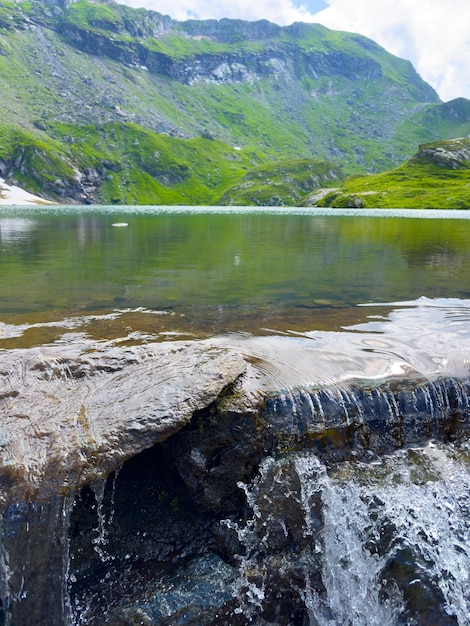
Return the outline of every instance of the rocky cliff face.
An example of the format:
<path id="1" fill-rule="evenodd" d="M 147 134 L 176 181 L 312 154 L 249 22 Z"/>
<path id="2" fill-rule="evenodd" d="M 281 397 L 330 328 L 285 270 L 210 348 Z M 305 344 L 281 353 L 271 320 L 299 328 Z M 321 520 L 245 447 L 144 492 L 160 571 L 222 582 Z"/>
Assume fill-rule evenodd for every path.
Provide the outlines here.
<path id="1" fill-rule="evenodd" d="M 438 142 L 420 147 L 418 151 L 411 161 L 413 163 L 434 164 L 444 168 L 455 170 L 460 169 L 470 169 L 470 141 L 467 137 L 460 139 L 456 139 L 452 141 Z"/>
<path id="2" fill-rule="evenodd" d="M 86 52 L 105 56 L 136 66 L 144 66 L 150 71 L 189 84 L 199 81 L 230 82 L 251 82 L 266 77 L 276 79 L 281 74 L 292 80 L 308 77 L 317 80 L 320 76 L 344 77 L 350 80 L 376 80 L 384 78 L 386 71 L 385 67 L 390 61 L 380 47 L 360 36 L 344 36 L 350 48 L 346 51 L 327 44 L 326 29 L 318 25 L 296 24 L 286 27 L 280 27 L 265 20 L 254 22 L 224 19 L 219 21 L 214 20 L 177 22 L 152 11 L 145 20 L 116 5 L 113 12 L 100 10 L 99 5 L 85 12 L 80 2 L 68 10 L 58 24 L 58 31 L 72 43 Z M 438 98 L 433 89 L 421 80 L 409 63 L 402 63 L 410 87 L 415 88 L 415 95 L 424 102 L 437 102 Z"/>

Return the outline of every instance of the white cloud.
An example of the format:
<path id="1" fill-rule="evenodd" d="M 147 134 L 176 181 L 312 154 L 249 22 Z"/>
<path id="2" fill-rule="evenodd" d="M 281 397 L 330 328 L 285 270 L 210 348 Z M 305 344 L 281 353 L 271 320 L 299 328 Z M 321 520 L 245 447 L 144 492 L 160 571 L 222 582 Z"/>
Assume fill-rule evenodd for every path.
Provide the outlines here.
<path id="1" fill-rule="evenodd" d="M 467 0 L 403 0 L 328 0 L 329 7 L 316 15 L 316 19 L 327 27 L 361 33 L 373 39 L 393 54 L 410 59 L 421 76 L 435 88 L 444 100 L 462 96 L 470 97 L 470 38 L 468 34 L 468 26 L 470 22 L 470 5 Z"/>
<path id="2" fill-rule="evenodd" d="M 284 26 L 295 21 L 319 22 L 330 28 L 360 33 L 374 40 L 393 54 L 411 60 L 420 75 L 437 90 L 442 99 L 447 100 L 461 96 L 470 97 L 470 38 L 468 31 L 470 20 L 470 3 L 465 0 L 327 0 L 328 8 L 314 15 L 305 7 L 310 0 L 280 0 L 275 3 L 270 0 L 173 0 L 120 0 L 132 6 L 143 6 L 180 20 L 191 18 L 201 19 L 229 17 L 250 20 L 266 19 Z"/>
<path id="3" fill-rule="evenodd" d="M 234 0 L 225 2 L 221 0 L 124 0 L 125 4 L 136 7 L 144 7 L 170 16 L 178 20 L 184 20 L 189 18 L 204 19 L 221 19 L 225 17 L 253 21 L 264 19 L 282 25 L 289 24 L 296 21 L 312 21 L 312 16 L 304 6 L 295 6 L 291 0 L 280 0 L 274 3 L 270 0 Z"/>

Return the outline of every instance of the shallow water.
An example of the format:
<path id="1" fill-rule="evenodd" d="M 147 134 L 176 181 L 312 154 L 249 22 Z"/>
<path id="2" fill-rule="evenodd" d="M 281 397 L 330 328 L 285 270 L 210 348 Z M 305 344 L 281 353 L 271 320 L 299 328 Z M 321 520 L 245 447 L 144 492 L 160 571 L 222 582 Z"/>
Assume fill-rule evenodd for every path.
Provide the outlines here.
<path id="1" fill-rule="evenodd" d="M 361 304 L 400 301 L 422 297 L 469 297 L 470 289 L 466 277 L 470 259 L 469 241 L 470 219 L 454 218 L 425 218 L 377 217 L 363 217 L 359 215 L 321 214 L 194 213 L 161 211 L 113 214 L 75 208 L 71 209 L 0 211 L 1 277 L 2 291 L 0 304 L 2 313 L 94 311 L 98 309 L 141 307 L 204 318 L 206 313 L 215 320 L 234 309 L 243 319 L 258 318 L 258 322 L 287 317 L 294 312 L 301 318 L 325 308 L 347 308 Z M 115 220 L 126 220 L 127 227 L 114 228 Z"/>
<path id="2" fill-rule="evenodd" d="M 428 378 L 467 375 L 469 366 L 470 326 L 470 212 L 372 211 L 334 210 L 191 208 L 183 207 L 44 207 L 23 209 L 7 208 L 0 209 L 0 349 L 24 348 L 48 344 L 93 343 L 109 340 L 123 344 L 206 338 L 241 350 L 261 371 L 274 388 L 343 383 L 355 378 L 416 375 Z"/>

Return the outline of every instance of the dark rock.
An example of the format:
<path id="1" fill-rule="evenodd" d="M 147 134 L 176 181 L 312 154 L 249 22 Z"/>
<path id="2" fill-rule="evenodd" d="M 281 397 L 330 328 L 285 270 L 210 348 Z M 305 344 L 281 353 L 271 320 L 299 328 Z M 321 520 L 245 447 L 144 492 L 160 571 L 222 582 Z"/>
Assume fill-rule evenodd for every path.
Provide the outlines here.
<path id="1" fill-rule="evenodd" d="M 329 464 L 360 456 L 368 457 L 369 453 L 385 454 L 407 445 L 418 443 L 434 438 L 444 441 L 462 441 L 470 432 L 470 380 L 443 379 L 430 382 L 419 380 L 390 380 L 375 387 L 369 388 L 366 379 L 360 387 L 312 390 L 300 389 L 268 398 L 263 413 L 266 429 L 264 433 L 265 447 L 273 451 L 286 446 L 292 450 L 308 447 L 314 449 L 319 456 Z"/>
<path id="2" fill-rule="evenodd" d="M 76 622 L 94 626 L 137 623 L 160 624 L 307 626 L 310 622 L 309 593 L 320 599 L 327 593 L 322 560 L 322 532 L 326 522 L 324 493 L 330 489 L 328 470 L 343 461 L 378 459 L 378 455 L 435 438 L 450 442 L 466 438 L 470 429 L 470 381 L 449 379 L 427 381 L 417 376 L 384 376 L 368 380 L 351 379 L 348 386 L 319 389 L 297 389 L 265 396 L 262 371 L 233 352 L 204 343 L 119 347 L 83 343 L 69 348 L 48 347 L 4 353 L 0 363 L 1 459 L 3 556 L 16 569 L 13 577 L 3 567 L 2 600 L 6 614 L 19 624 L 32 615 L 62 626 L 72 613 Z M 432 620 L 444 614 L 434 578 L 420 574 L 421 556 L 398 546 L 393 558 L 383 565 L 383 574 L 403 588 L 410 620 L 425 614 Z M 379 542 L 371 525 L 369 549 L 382 557 L 396 546 L 393 526 L 378 497 L 369 501 L 370 520 L 383 519 Z M 423 582 L 419 594 L 409 587 L 419 573 Z M 391 597 L 394 589 L 382 588 L 385 597 Z M 33 594 L 36 577 L 42 581 Z"/>

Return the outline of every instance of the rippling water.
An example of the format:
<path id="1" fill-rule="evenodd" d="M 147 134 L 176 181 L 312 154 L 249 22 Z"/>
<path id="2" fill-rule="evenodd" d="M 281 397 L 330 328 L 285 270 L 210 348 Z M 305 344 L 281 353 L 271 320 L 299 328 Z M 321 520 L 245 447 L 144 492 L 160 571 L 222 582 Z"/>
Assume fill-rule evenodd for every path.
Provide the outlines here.
<path id="1" fill-rule="evenodd" d="M 283 209 L 247 209 L 168 207 L 70 207 L 30 208 L 4 207 L 0 211 L 0 348 L 71 340 L 76 332 L 96 340 L 128 337 L 141 341 L 211 337 L 229 333 L 244 333 L 254 336 L 298 336 L 322 343 L 321 331 L 347 331 L 348 343 L 362 346 L 364 354 L 369 344 L 372 357 L 396 349 L 406 361 L 407 345 L 412 349 L 415 329 L 420 337 L 426 323 L 429 347 L 446 346 L 448 333 L 468 319 L 470 248 L 470 216 L 468 212 L 315 210 Z M 365 338 L 365 333 L 381 335 L 386 330 L 388 340 Z M 112 227 L 117 223 L 126 223 L 126 227 Z"/>

